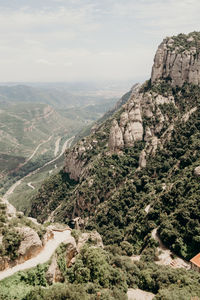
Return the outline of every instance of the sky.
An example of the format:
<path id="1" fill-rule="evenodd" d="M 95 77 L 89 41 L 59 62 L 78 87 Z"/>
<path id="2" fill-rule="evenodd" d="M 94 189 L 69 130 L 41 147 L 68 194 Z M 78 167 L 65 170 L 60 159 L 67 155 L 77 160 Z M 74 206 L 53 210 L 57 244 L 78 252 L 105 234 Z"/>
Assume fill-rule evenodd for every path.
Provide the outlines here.
<path id="1" fill-rule="evenodd" d="M 40 82 L 97 81 L 107 80 L 116 81 L 124 81 L 129 80 L 142 82 L 150 77 L 152 64 L 156 49 L 165 37 L 181 33 L 186 33 L 199 30 L 200 21 L 199 17 L 200 11 L 200 0 L 194 0 L 73 0 L 0 0 L 0 82 Z"/>

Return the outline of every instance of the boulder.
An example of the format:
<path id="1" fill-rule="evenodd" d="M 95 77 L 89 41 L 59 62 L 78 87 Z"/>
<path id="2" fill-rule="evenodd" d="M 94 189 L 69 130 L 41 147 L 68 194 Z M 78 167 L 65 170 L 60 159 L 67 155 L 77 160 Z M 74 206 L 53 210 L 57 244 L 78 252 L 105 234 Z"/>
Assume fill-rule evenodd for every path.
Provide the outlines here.
<path id="1" fill-rule="evenodd" d="M 93 232 L 85 233 L 81 234 L 81 235 L 78 240 L 77 246 L 77 250 L 79 253 L 81 249 L 85 244 L 85 243 L 89 241 L 93 246 L 97 247 L 104 248 L 103 242 L 100 234 L 96 231 L 91 231 Z"/>
<path id="2" fill-rule="evenodd" d="M 23 237 L 23 239 L 21 243 L 18 251 L 19 255 L 18 263 L 21 263 L 35 256 L 41 251 L 43 246 L 41 241 L 37 233 L 32 228 L 28 227 L 23 227 L 21 228 L 17 228 L 17 230 Z"/>
<path id="3" fill-rule="evenodd" d="M 194 171 L 195 176 L 200 177 L 200 166 L 199 166 L 195 168 Z"/>
<path id="4" fill-rule="evenodd" d="M 63 282 L 64 280 L 64 278 L 58 266 L 57 260 L 57 256 L 55 255 L 53 255 L 51 263 L 46 273 L 46 278 L 48 283 L 51 284 L 55 283 L 56 282 Z"/>

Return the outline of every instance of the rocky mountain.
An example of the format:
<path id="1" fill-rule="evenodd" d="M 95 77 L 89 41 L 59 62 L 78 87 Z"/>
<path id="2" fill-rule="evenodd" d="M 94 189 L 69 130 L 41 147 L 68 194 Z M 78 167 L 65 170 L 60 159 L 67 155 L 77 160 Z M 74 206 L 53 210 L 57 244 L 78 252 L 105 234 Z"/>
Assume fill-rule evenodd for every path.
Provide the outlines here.
<path id="1" fill-rule="evenodd" d="M 93 241 L 88 239 L 89 248 L 83 248 L 70 268 L 63 263 L 64 255 L 59 261 L 59 267 L 66 281 L 72 284 L 72 290 L 75 285 L 81 284 L 85 299 L 103 298 L 108 299 L 126 299 L 125 293 L 128 287 L 137 287 L 155 294 L 155 299 L 187 299 L 200 296 L 199 284 L 200 280 L 198 273 L 182 269 L 175 265 L 175 256 L 188 261 L 199 252 L 200 246 L 199 198 L 200 190 L 199 178 L 200 156 L 200 89 L 198 75 L 200 33 L 194 32 L 187 35 L 180 35 L 165 39 L 156 52 L 151 78 L 141 86 L 135 87 L 121 99 L 115 109 L 92 127 L 90 135 L 83 137 L 70 149 L 66 151 L 66 157 L 63 170 L 46 180 L 32 199 L 31 216 L 36 218 L 41 222 L 62 222 L 83 231 L 96 230 L 102 237 L 105 250 L 93 248 Z M 34 295 L 48 295 L 54 291 L 54 286 L 43 292 L 38 289 Z M 161 257 L 166 248 L 170 258 L 163 263 Z M 75 236 L 81 233 L 74 231 Z"/>
<path id="2" fill-rule="evenodd" d="M 173 37 L 164 39 L 164 40 L 158 48 L 155 57 L 153 66 L 152 71 L 151 79 L 152 83 L 156 82 L 159 79 L 166 79 L 170 80 L 173 86 L 177 86 L 181 87 L 186 82 L 197 85 L 200 84 L 200 46 L 200 36 L 199 32 L 193 32 L 188 35 L 181 34 Z"/>

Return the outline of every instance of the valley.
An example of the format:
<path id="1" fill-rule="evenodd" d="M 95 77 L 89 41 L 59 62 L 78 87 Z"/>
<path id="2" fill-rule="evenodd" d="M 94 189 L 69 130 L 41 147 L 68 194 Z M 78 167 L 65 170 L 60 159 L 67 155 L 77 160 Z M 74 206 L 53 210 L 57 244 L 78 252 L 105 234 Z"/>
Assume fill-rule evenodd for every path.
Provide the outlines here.
<path id="1" fill-rule="evenodd" d="M 37 170 L 37 186 L 48 175 L 56 170 L 67 145 L 67 140 L 87 126 L 91 126 L 94 121 L 101 116 L 104 110 L 112 106 L 116 100 L 106 96 L 100 103 L 100 99 L 94 95 L 83 99 L 80 95 L 72 94 L 63 87 L 33 87 L 22 85 L 15 85 L 13 86 L 0 86 L 0 137 L 1 141 L 0 148 L 0 194 L 2 195 L 16 182 L 35 174 L 34 171 Z M 28 207 L 27 201 L 22 200 L 29 197 L 29 192 L 22 188 L 19 194 L 13 196 L 14 200 L 12 204 L 16 204 L 18 209 L 22 210 Z M 53 166 L 54 160 L 58 163 Z"/>
<path id="2" fill-rule="evenodd" d="M 45 178 L 52 174 L 54 170 L 54 172 L 58 172 L 58 168 L 57 165 L 59 162 L 59 160 L 63 155 L 67 148 L 69 148 L 73 142 L 74 136 L 65 141 L 60 152 L 56 157 L 51 160 L 47 162 L 42 166 L 29 173 L 25 176 L 23 177 L 12 185 L 3 196 L 2 199 L 4 202 L 11 203 L 19 210 L 21 210 L 25 211 L 25 207 L 26 208 L 30 206 L 30 198 L 33 194 L 31 190 L 27 191 L 26 185 L 27 186 L 33 190 L 40 186 L 41 183 L 45 175 Z M 26 162 L 26 163 L 34 156 L 37 151 L 36 150 L 42 145 L 40 144 L 36 149 L 29 159 Z M 37 182 L 34 182 L 34 187 L 30 182 L 26 182 L 32 179 L 36 178 Z M 59 147 L 55 144 L 55 148 L 57 148 L 57 152 L 59 151 Z M 22 199 L 22 204 L 20 200 L 20 199 Z M 19 196 L 21 198 L 18 198 L 18 194 Z"/>

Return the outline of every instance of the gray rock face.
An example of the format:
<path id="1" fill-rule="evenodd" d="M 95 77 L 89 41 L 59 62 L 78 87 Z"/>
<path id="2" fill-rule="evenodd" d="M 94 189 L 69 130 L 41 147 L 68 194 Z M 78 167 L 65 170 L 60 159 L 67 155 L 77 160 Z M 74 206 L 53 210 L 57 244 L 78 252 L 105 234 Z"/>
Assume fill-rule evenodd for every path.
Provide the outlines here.
<path id="1" fill-rule="evenodd" d="M 200 177 L 200 166 L 199 166 L 195 168 L 194 172 L 195 176 Z"/>
<path id="2" fill-rule="evenodd" d="M 84 142 L 86 141 L 82 141 L 76 145 L 73 149 L 73 150 L 69 152 L 66 156 L 65 171 L 70 174 L 70 178 L 75 180 L 78 181 L 80 177 L 83 173 L 84 171 L 84 167 L 87 161 L 87 159 L 85 156 L 85 155 L 89 150 L 93 149 L 93 146 L 91 144 Z"/>
<path id="3" fill-rule="evenodd" d="M 198 49 L 194 45 L 192 35 L 185 42 L 187 46 L 177 45 L 174 39 L 170 38 L 166 38 L 159 46 L 154 59 L 154 66 L 153 64 L 151 80 L 153 84 L 157 79 L 171 78 L 173 86 L 182 86 L 184 82 L 192 83 L 197 85 L 200 84 L 200 55 Z"/>
<path id="4" fill-rule="evenodd" d="M 58 266 L 57 260 L 57 256 L 55 255 L 53 255 L 52 261 L 48 269 L 46 274 L 46 278 L 49 284 L 52 284 L 56 282 L 63 282 L 64 280 L 64 278 Z"/>
<path id="5" fill-rule="evenodd" d="M 41 251 L 43 246 L 41 241 L 38 235 L 34 230 L 29 227 L 24 227 L 22 228 L 18 228 L 17 231 L 21 233 L 23 237 L 23 239 L 20 245 L 18 252 L 20 256 L 19 261 L 22 262 L 31 258 L 35 256 Z"/>
<path id="6" fill-rule="evenodd" d="M 52 258 L 51 264 L 50 265 L 46 273 L 46 278 L 49 284 L 52 284 L 56 282 L 62 282 L 64 281 L 64 277 L 58 265 L 58 255 L 55 253 Z M 72 262 L 72 261 L 78 253 L 77 250 L 75 241 L 72 241 L 66 245 L 65 260 L 66 265 L 67 267 L 71 266 Z"/>
<path id="7" fill-rule="evenodd" d="M 141 141 L 143 138 L 143 130 L 141 110 L 141 103 L 140 99 L 139 94 L 134 93 L 132 96 L 130 101 L 124 106 L 124 110 L 120 117 L 120 121 L 118 122 L 115 118 L 113 121 L 110 132 L 109 141 L 109 149 L 113 151 L 117 150 L 124 148 L 124 146 L 131 146 L 137 141 Z"/>
<path id="8" fill-rule="evenodd" d="M 80 252 L 81 248 L 84 246 L 87 241 L 89 241 L 96 247 L 104 248 L 104 247 L 101 236 L 97 231 L 91 231 L 93 232 L 85 233 L 81 234 L 81 235 L 78 240 L 77 247 L 77 251 Z"/>
<path id="9" fill-rule="evenodd" d="M 109 143 L 109 148 L 113 150 L 117 148 L 118 149 L 120 149 L 124 147 L 124 143 L 122 130 L 119 125 L 117 121 L 117 120 L 114 119 L 112 125 L 110 132 Z"/>
<path id="10" fill-rule="evenodd" d="M 23 238 L 20 244 L 18 251 L 19 256 L 16 260 L 12 260 L 8 257 L 1 257 L 0 255 L 0 271 L 16 266 L 18 264 L 25 262 L 25 261 L 34 257 L 43 249 L 43 244 L 38 235 L 32 228 L 28 227 L 16 227 L 16 231 L 20 233 L 21 234 Z M 2 238 L 0 235 L 0 245 L 2 241 Z"/>

